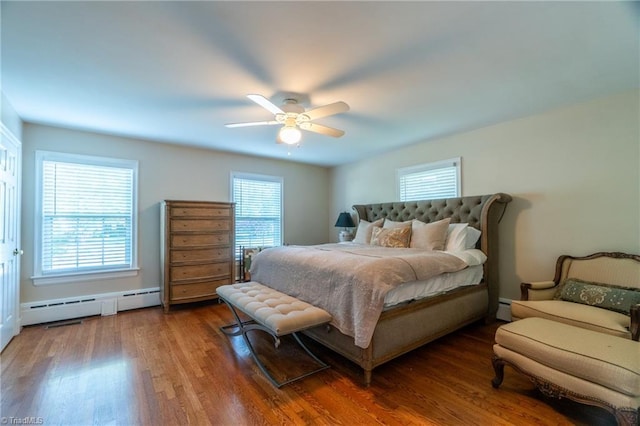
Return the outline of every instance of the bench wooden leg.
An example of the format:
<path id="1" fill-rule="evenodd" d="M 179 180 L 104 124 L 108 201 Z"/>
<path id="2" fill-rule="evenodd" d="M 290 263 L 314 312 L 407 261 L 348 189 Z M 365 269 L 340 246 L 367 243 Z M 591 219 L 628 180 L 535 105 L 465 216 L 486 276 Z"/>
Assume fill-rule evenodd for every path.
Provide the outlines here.
<path id="1" fill-rule="evenodd" d="M 269 333 L 275 340 L 275 346 L 277 349 L 280 343 L 280 338 L 276 335 L 268 328 L 257 323 L 253 320 L 246 321 L 242 321 L 233 305 L 221 298 L 233 313 L 236 323 L 219 327 L 226 334 L 232 336 L 242 336 L 254 360 L 261 371 L 265 376 L 275 387 L 279 388 L 287 384 L 328 368 L 329 366 L 312 353 L 299 337 L 296 332 L 291 333 L 297 342 L 304 350 L 320 367 L 311 371 L 302 374 L 293 378 L 280 382 L 275 379 L 260 360 L 247 335 L 247 332 L 253 330 L 259 330 Z"/>

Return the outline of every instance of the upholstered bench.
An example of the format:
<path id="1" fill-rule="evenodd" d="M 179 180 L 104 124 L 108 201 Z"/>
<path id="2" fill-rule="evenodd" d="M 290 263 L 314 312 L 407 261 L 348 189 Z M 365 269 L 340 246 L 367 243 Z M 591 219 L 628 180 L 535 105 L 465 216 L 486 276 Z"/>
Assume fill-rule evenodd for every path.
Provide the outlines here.
<path id="1" fill-rule="evenodd" d="M 256 282 L 251 282 L 220 286 L 216 290 L 219 298 L 229 306 L 236 320 L 236 324 L 228 325 L 221 328 L 228 335 L 242 335 L 257 365 L 274 386 L 279 387 L 329 367 L 314 355 L 298 337 L 297 332 L 328 323 L 333 319 L 330 314 L 319 308 Z M 266 368 L 257 355 L 246 333 L 252 330 L 263 330 L 274 337 L 276 349 L 280 343 L 280 337 L 291 334 L 308 355 L 321 366 L 314 370 L 286 380 L 279 383 Z M 252 319 L 243 322 L 238 314 L 238 310 Z"/>
<path id="2" fill-rule="evenodd" d="M 640 400 L 640 343 L 635 341 L 540 318 L 527 318 L 500 326 L 495 335 L 493 366 L 496 374 L 491 384 L 496 388 L 502 383 L 504 375 L 504 365 L 508 364 L 528 376 L 545 395 L 561 398 L 565 397 L 579 402 L 602 407 L 613 413 L 620 425 L 637 425 L 639 420 Z"/>

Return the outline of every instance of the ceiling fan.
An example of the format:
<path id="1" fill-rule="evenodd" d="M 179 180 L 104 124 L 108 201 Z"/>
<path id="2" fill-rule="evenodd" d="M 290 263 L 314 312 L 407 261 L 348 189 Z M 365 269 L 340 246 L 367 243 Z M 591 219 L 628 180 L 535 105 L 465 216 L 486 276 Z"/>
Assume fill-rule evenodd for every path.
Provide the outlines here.
<path id="1" fill-rule="evenodd" d="M 274 119 L 269 121 L 248 122 L 240 123 L 231 123 L 224 125 L 229 128 L 250 126 L 269 125 L 282 125 L 276 139 L 276 143 L 283 143 L 293 145 L 298 144 L 301 138 L 301 134 L 300 129 L 334 137 L 341 137 L 345 132 L 341 130 L 312 122 L 313 120 L 345 112 L 349 110 L 349 105 L 341 101 L 318 107 L 306 111 L 295 97 L 285 98 L 283 106 L 279 107 L 262 95 L 255 94 L 251 94 L 246 96 L 256 103 L 274 114 Z"/>

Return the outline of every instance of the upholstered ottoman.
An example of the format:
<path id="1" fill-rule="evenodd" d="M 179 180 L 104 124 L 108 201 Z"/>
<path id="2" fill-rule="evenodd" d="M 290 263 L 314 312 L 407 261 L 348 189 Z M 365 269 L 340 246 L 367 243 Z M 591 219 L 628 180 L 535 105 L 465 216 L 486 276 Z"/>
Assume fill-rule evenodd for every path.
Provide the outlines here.
<path id="1" fill-rule="evenodd" d="M 493 364 L 496 375 L 492 382 L 495 388 L 499 387 L 504 378 L 504 365 L 508 364 L 531 378 L 538 388 L 546 395 L 560 398 L 565 397 L 579 402 L 603 407 L 613 413 L 620 425 L 637 425 L 639 420 L 640 402 L 640 342 L 635 341 L 540 318 L 527 318 L 498 327 L 495 337 Z"/>
<path id="2" fill-rule="evenodd" d="M 277 291 L 258 282 L 249 282 L 219 286 L 216 290 L 219 298 L 227 304 L 236 320 L 236 324 L 226 325 L 221 328 L 224 333 L 233 336 L 242 335 L 251 354 L 260 369 L 274 386 L 279 387 L 330 367 L 314 355 L 298 336 L 297 332 L 321 325 L 329 323 L 333 317 L 327 312 L 298 299 Z M 247 331 L 258 330 L 267 332 L 274 337 L 276 349 L 280 344 L 280 337 L 291 334 L 306 353 L 318 364 L 319 368 L 313 370 L 283 381 L 278 382 L 261 361 L 247 336 Z M 248 321 L 243 321 L 238 314 L 238 310 L 252 319 Z"/>

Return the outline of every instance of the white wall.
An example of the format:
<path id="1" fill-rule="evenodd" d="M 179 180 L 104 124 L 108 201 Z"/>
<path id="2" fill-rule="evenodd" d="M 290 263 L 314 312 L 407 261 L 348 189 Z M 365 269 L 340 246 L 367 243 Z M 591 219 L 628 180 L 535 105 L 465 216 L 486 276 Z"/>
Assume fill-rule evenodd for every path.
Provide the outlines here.
<path id="1" fill-rule="evenodd" d="M 159 246 L 159 202 L 164 199 L 230 201 L 230 171 L 238 171 L 280 176 L 284 177 L 284 242 L 291 244 L 316 244 L 326 242 L 329 238 L 330 170 L 326 168 L 268 159 L 104 135 L 25 123 L 23 135 L 23 175 L 22 242 L 24 252 L 21 279 L 21 303 L 90 294 L 156 287 L 160 285 Z M 34 286 L 30 278 L 33 273 L 34 176 L 35 150 L 44 150 L 132 159 L 139 160 L 139 261 L 141 269 L 139 276 L 131 278 L 56 285 Z"/>
<path id="2" fill-rule="evenodd" d="M 553 279 L 556 258 L 561 254 L 584 255 L 599 251 L 617 251 L 640 253 L 640 164 L 639 91 L 632 91 L 436 140 L 427 141 L 352 164 L 335 168 L 332 177 L 333 211 L 349 209 L 353 204 L 396 200 L 395 173 L 397 168 L 461 156 L 462 160 L 462 195 L 472 195 L 502 192 L 510 193 L 515 199 L 508 207 L 500 227 L 500 250 L 501 298 L 518 299 L 520 281 Z"/>
<path id="3" fill-rule="evenodd" d="M 0 90 L 0 119 L 2 123 L 13 135 L 16 139 L 20 141 L 22 137 L 22 121 L 5 95 Z"/>

